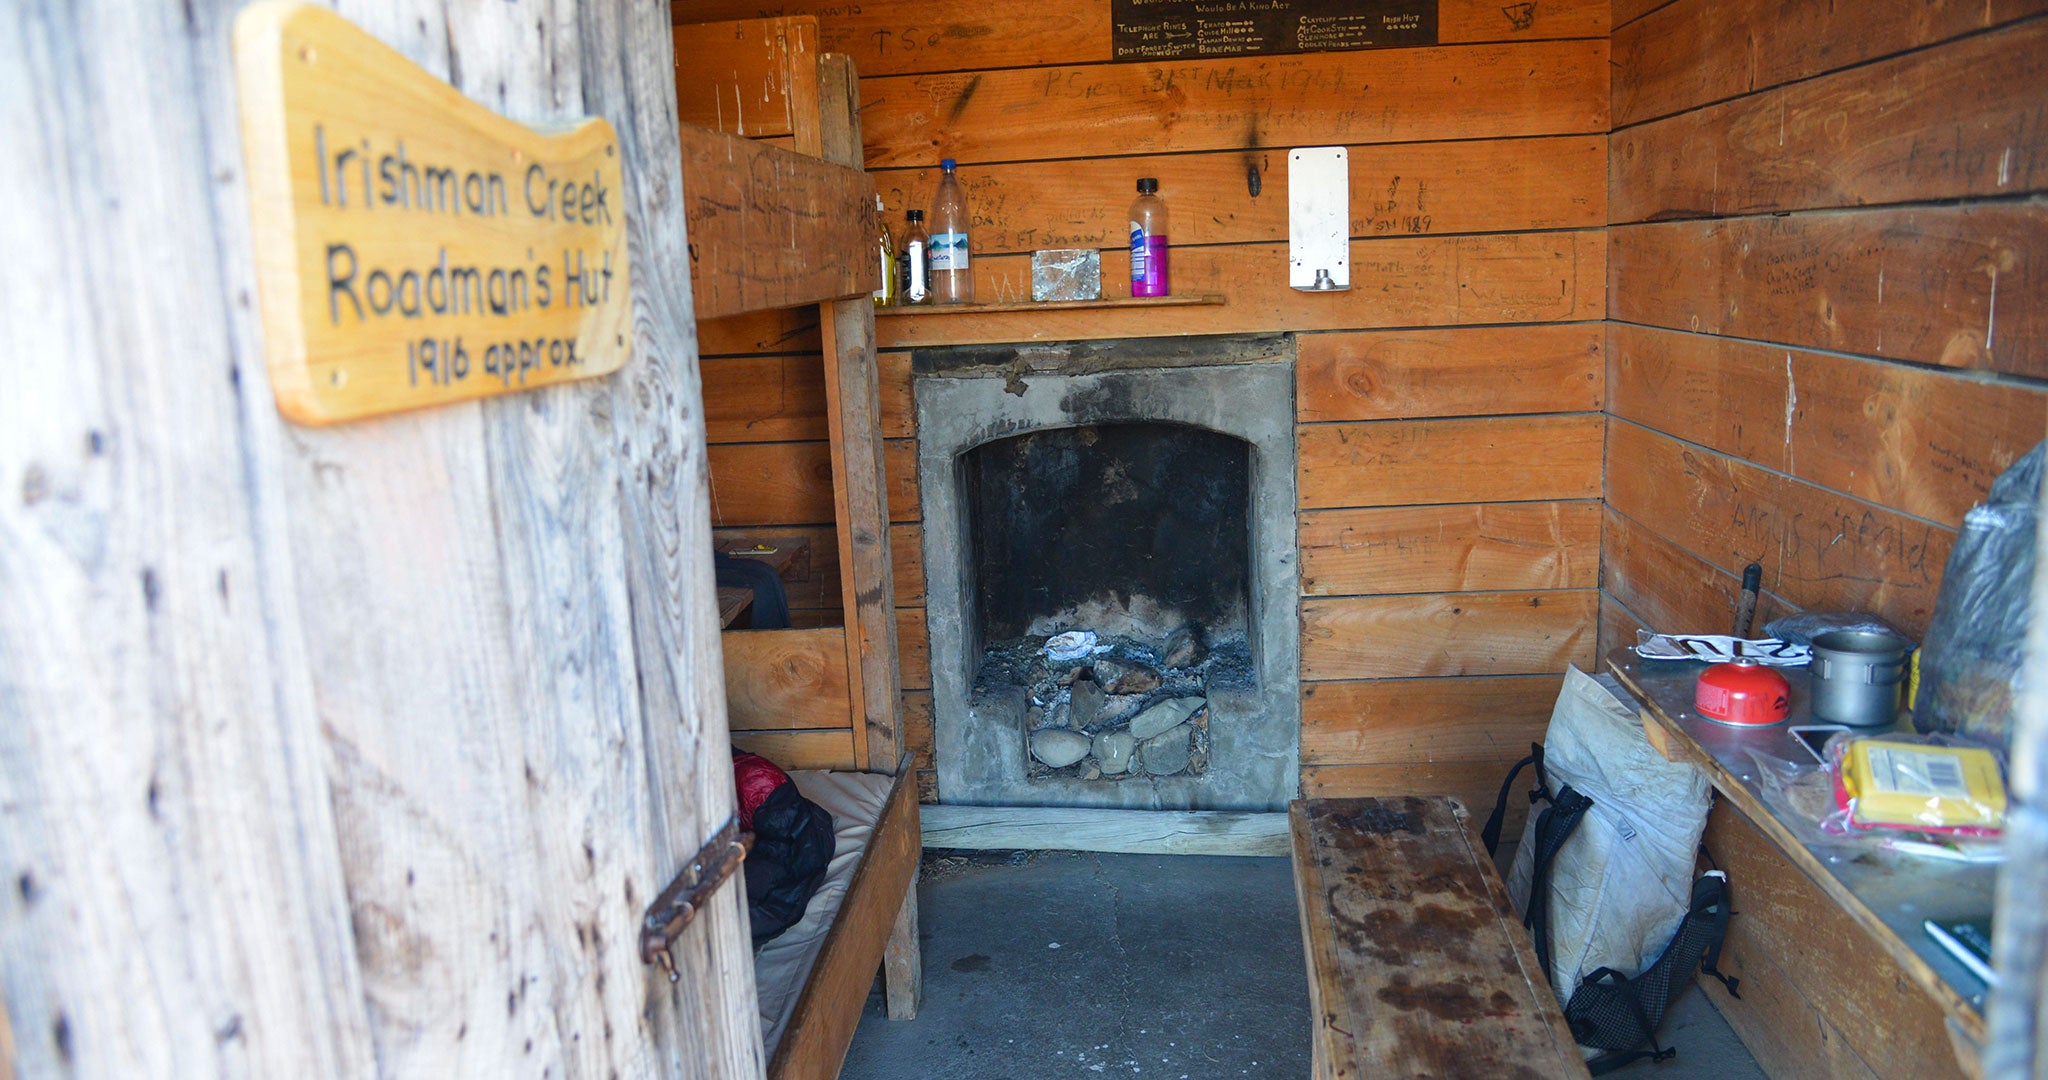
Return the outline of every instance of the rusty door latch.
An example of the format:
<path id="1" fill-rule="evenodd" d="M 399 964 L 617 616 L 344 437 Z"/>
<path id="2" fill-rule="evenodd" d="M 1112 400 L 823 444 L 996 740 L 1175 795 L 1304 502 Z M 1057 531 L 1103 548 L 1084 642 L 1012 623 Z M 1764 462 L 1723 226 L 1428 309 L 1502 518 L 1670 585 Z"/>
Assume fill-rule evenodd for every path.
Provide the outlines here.
<path id="1" fill-rule="evenodd" d="M 672 983 L 680 979 L 671 951 L 673 942 L 701 909 L 711 894 L 734 873 L 745 857 L 753 838 L 753 833 L 741 833 L 735 816 L 727 822 L 695 855 L 660 894 L 644 914 L 639 941 L 641 960 L 647 964 L 659 964 Z"/>

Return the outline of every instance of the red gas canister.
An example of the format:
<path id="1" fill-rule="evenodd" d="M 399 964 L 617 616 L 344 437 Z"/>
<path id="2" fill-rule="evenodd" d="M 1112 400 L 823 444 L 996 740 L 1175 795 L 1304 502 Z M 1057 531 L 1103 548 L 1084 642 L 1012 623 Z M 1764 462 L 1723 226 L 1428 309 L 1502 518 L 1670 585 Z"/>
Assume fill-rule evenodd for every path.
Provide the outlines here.
<path id="1" fill-rule="evenodd" d="M 1759 726 L 1777 723 L 1789 717 L 1789 682 L 1775 670 L 1752 660 L 1738 660 L 1733 662 L 1713 665 L 1700 675 L 1696 689 L 1695 705 L 1699 713 L 1708 719 L 1740 726 Z"/>

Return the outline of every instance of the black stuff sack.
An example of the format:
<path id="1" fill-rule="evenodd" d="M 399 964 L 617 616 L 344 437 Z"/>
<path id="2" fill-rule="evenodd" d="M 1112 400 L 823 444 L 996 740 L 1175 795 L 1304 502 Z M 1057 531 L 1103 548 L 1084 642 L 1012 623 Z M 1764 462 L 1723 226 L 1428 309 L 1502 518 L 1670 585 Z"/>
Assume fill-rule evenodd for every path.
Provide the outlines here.
<path id="1" fill-rule="evenodd" d="M 743 865 L 753 942 L 757 947 L 781 934 L 800 920 L 827 873 L 836 845 L 832 815 L 805 797 L 782 769 L 756 755 L 734 752 L 734 763 L 742 829 L 754 833 L 754 844 Z"/>

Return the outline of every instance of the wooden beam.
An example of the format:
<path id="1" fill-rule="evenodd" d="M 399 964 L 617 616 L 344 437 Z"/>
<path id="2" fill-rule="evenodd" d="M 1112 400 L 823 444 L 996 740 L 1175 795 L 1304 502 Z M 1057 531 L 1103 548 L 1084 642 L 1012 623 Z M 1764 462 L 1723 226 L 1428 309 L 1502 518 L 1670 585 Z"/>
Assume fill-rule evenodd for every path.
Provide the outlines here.
<path id="1" fill-rule="evenodd" d="M 922 808 L 924 843 L 930 848 L 1062 850 L 1150 854 L 1284 856 L 1288 854 L 1286 814 L 1218 811 L 1158 811 L 1056 807 L 988 807 L 941 804 Z"/>
<path id="2" fill-rule="evenodd" d="M 880 372 L 875 349 L 874 307 L 870 297 L 832 301 L 820 311 L 836 520 L 847 634 L 846 643 L 856 760 L 871 771 L 893 771 L 902 755 L 901 689 L 891 533 L 891 484 L 881 429 Z M 829 160 L 858 168 L 861 154 L 859 91 L 853 65 L 845 56 L 828 54 L 819 64 L 820 151 Z M 870 227 L 861 248 L 876 267 L 872 212 L 861 217 Z"/>
<path id="3" fill-rule="evenodd" d="M 805 136 L 816 143 L 816 113 L 818 38 L 817 19 L 806 15 L 782 18 L 748 18 L 737 21 L 675 25 L 673 32 L 679 121 L 748 138 L 794 136 L 800 152 L 816 155 L 816 148 L 804 149 Z"/>
<path id="4" fill-rule="evenodd" d="M 689 233 L 692 291 L 699 320 L 869 294 L 880 285 L 880 266 L 871 253 L 875 226 L 872 183 L 860 171 L 721 132 L 686 125 L 681 129 L 684 205 Z"/>

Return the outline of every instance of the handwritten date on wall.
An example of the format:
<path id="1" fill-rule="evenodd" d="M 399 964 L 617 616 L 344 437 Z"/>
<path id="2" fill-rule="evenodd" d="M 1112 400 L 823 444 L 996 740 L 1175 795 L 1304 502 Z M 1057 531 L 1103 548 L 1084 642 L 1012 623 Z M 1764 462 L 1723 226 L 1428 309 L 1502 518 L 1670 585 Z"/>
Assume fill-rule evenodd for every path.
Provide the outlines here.
<path id="1" fill-rule="evenodd" d="M 300 423 L 331 423 L 607 374 L 627 356 L 630 292 L 617 142 L 608 123 L 587 119 L 566 130 L 538 132 L 490 112 L 329 12 L 304 6 L 258 4 L 238 19 L 236 45 L 270 377 L 281 412 Z"/>

